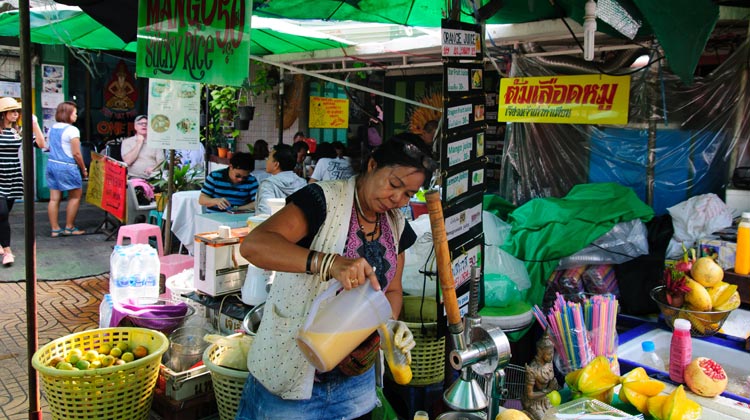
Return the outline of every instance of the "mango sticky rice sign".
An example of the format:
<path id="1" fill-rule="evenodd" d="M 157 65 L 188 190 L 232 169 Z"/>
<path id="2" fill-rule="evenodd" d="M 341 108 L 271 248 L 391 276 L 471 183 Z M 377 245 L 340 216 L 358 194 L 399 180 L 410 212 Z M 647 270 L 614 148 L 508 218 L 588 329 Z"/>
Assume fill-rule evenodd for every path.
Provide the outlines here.
<path id="1" fill-rule="evenodd" d="M 215 84 L 240 86 L 249 73 L 250 25 L 252 10 L 251 3 L 246 1 L 204 0 L 200 2 L 190 2 L 182 0 L 139 0 L 139 9 L 136 69 L 139 76 L 144 77 Z"/>
<path id="2" fill-rule="evenodd" d="M 500 87 L 498 121 L 503 122 L 525 122 L 571 124 L 627 124 L 630 87 L 630 76 L 581 75 L 579 76 L 564 76 L 509 78 L 502 79 Z"/>
<path id="3" fill-rule="evenodd" d="M 349 103 L 348 99 L 342 99 L 310 96 L 309 119 L 309 128 L 347 128 L 349 123 Z"/>

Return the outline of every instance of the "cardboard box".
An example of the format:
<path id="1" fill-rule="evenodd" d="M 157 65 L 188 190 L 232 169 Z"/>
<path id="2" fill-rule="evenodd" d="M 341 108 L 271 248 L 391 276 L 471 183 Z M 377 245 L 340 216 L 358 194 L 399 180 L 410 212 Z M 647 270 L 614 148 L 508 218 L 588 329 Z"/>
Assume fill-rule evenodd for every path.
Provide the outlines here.
<path id="1" fill-rule="evenodd" d="M 708 237 L 700 239 L 699 243 L 699 257 L 707 256 L 716 257 L 717 263 L 725 270 L 732 269 L 734 268 L 736 249 L 736 243 L 722 240 L 714 237 Z"/>

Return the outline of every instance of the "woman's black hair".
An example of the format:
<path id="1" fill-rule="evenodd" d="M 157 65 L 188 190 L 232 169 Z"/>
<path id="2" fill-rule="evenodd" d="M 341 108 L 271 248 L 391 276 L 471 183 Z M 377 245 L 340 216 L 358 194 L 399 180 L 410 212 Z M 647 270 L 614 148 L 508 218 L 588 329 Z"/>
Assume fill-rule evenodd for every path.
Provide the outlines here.
<path id="1" fill-rule="evenodd" d="M 425 185 L 427 185 L 431 179 L 433 172 L 440 167 L 432 157 L 431 150 L 418 135 L 412 133 L 404 132 L 393 136 L 373 151 L 370 157 L 374 160 L 379 168 L 391 166 L 401 166 L 414 168 L 422 171 L 425 176 Z M 366 171 L 368 165 L 364 165 L 363 170 Z"/>

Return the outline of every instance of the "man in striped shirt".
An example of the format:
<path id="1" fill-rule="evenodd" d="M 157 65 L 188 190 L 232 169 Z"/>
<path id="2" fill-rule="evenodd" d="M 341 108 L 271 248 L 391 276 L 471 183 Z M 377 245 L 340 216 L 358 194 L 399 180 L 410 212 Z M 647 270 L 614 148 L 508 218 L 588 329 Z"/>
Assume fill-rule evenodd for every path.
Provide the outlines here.
<path id="1" fill-rule="evenodd" d="M 255 206 L 255 198 L 258 187 L 258 181 L 249 173 L 253 170 L 254 162 L 252 156 L 248 153 L 240 153 L 233 154 L 228 168 L 211 172 L 206 179 L 199 198 L 199 204 L 206 207 L 208 212 L 245 211 L 253 210 Z"/>

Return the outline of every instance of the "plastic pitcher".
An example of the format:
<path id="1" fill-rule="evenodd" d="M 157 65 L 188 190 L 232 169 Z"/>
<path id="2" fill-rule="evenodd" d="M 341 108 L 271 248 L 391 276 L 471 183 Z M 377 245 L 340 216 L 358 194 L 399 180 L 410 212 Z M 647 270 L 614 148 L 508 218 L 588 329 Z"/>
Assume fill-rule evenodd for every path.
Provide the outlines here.
<path id="1" fill-rule="evenodd" d="M 313 301 L 309 315 L 297 338 L 297 344 L 309 362 L 320 372 L 330 371 L 336 366 L 374 331 L 391 317 L 390 305 L 383 292 L 374 290 L 370 284 L 344 291 L 335 296 L 335 292 L 340 288 L 340 284 L 335 283 Z"/>

